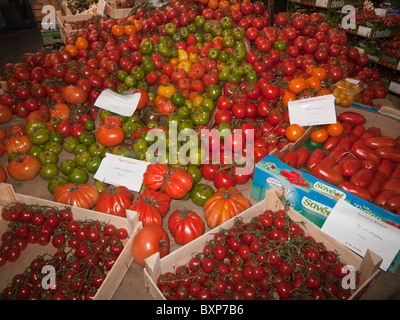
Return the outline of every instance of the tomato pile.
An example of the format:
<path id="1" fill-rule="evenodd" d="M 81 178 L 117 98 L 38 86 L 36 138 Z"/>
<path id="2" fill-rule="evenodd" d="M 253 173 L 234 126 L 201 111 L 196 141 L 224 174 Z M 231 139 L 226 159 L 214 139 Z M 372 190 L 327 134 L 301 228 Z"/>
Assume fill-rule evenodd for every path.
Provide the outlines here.
<path id="1" fill-rule="evenodd" d="M 17 261 L 21 253 L 28 245 L 37 243 L 44 247 L 49 243 L 58 250 L 52 255 L 47 253 L 39 256 L 31 261 L 30 265 L 22 273 L 15 275 L 11 282 L 0 294 L 2 299 L 13 300 L 49 299 L 54 300 L 77 299 L 93 299 L 124 247 L 123 240 L 127 239 L 129 233 L 123 228 L 116 228 L 113 224 L 92 220 L 79 221 L 73 218 L 73 214 L 69 208 L 62 209 L 40 205 L 29 205 L 21 203 L 15 203 L 3 208 L 2 217 L 5 221 L 9 221 L 8 228 L 1 236 L 0 255 L 0 269 L 4 264 Z M 46 275 L 41 269 L 48 265 L 54 267 L 56 288 L 44 288 L 42 280 Z"/>
<path id="2" fill-rule="evenodd" d="M 313 238 L 305 235 L 304 231 L 300 224 L 292 221 L 284 210 L 273 211 L 267 210 L 246 223 L 237 218 L 232 227 L 227 230 L 223 229 L 214 234 L 213 239 L 206 243 L 202 252 L 194 254 L 187 264 L 178 266 L 174 272 L 169 272 L 160 275 L 157 279 L 158 288 L 167 299 L 176 300 L 196 299 L 201 300 L 230 300 L 241 299 L 245 300 L 268 299 L 349 299 L 351 292 L 342 288 L 342 278 L 348 273 L 342 270 L 344 263 L 340 262 L 338 254 L 327 250 L 324 245 Z"/>
<path id="3" fill-rule="evenodd" d="M 385 26 L 389 27 L 396 26 L 400 25 L 400 14 L 386 14 L 385 16 L 377 15 L 374 9 L 368 9 L 362 8 L 364 9 L 358 10 L 356 12 L 356 23 L 358 24 L 365 25 L 368 20 L 368 22 L 375 21 L 383 21 L 384 25 Z"/>
<path id="4" fill-rule="evenodd" d="M 334 135 L 330 135 L 325 127 L 316 130 L 326 132 L 317 139 L 311 135 L 310 139 L 298 150 L 288 152 L 282 157 L 282 161 L 292 166 L 305 171 L 316 177 L 396 214 L 400 214 L 400 137 L 394 138 L 382 135 L 380 129 L 375 127 L 366 128 L 364 124 L 365 120 L 364 116 L 355 112 L 347 111 L 339 114 L 338 119 L 341 129 L 336 131 Z M 323 139 L 318 139 L 323 136 Z"/>
<path id="5" fill-rule="evenodd" d="M 399 43 L 400 37 L 399 35 L 396 35 L 392 37 L 394 38 L 388 39 L 390 40 L 383 41 L 379 43 L 379 47 L 382 51 L 383 52 L 398 58 L 400 58 L 400 47 Z M 397 66 L 398 65 L 394 66 L 397 67 Z"/>

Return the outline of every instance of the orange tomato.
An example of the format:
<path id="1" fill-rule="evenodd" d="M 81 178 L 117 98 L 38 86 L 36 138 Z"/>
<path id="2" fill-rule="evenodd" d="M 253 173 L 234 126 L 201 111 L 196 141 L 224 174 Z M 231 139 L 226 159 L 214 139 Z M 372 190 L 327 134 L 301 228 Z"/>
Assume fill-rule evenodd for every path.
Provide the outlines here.
<path id="1" fill-rule="evenodd" d="M 344 129 L 342 124 L 339 122 L 333 124 L 329 124 L 327 130 L 329 135 L 332 136 L 338 136 L 342 134 Z"/>
<path id="2" fill-rule="evenodd" d="M 305 72 L 307 74 L 311 75 L 312 72 L 315 67 L 314 65 L 310 65 L 306 67 Z"/>
<path id="3" fill-rule="evenodd" d="M 304 133 L 304 128 L 297 124 L 290 124 L 286 129 L 285 134 L 287 138 L 288 139 L 293 142 L 298 140 Z"/>
<path id="4" fill-rule="evenodd" d="M 133 21 L 134 25 L 136 31 L 141 31 L 142 29 L 142 22 L 139 20 L 135 20 Z"/>
<path id="5" fill-rule="evenodd" d="M 296 100 L 296 97 L 294 93 L 290 91 L 288 91 L 283 95 L 282 99 L 282 103 L 283 103 L 285 107 L 289 107 L 288 106 L 289 101 L 292 101 Z"/>
<path id="6" fill-rule="evenodd" d="M 319 79 L 312 76 L 308 78 L 307 77 L 306 84 L 307 82 L 307 87 L 313 90 L 314 92 L 319 90 L 321 87 L 321 81 Z"/>
<path id="7" fill-rule="evenodd" d="M 325 80 L 327 76 L 327 72 L 324 68 L 320 68 L 316 67 L 315 69 L 314 67 L 311 73 L 311 76 L 315 78 L 316 78 L 321 81 Z"/>
<path id="8" fill-rule="evenodd" d="M 111 29 L 112 34 L 117 37 L 122 37 L 120 36 L 124 35 L 124 27 L 121 25 L 115 24 L 117 25 L 114 25 Z"/>
<path id="9" fill-rule="evenodd" d="M 77 54 L 78 50 L 75 45 L 69 44 L 71 45 L 67 45 L 65 48 L 65 50 L 72 56 L 70 57 L 75 57 Z"/>
<path id="10" fill-rule="evenodd" d="M 328 139 L 329 135 L 327 129 L 323 128 L 317 128 L 317 129 L 311 132 L 310 137 L 313 142 L 320 143 L 324 142 Z"/>
<path id="11" fill-rule="evenodd" d="M 50 118 L 58 118 L 62 120 L 68 120 L 70 116 L 71 109 L 70 108 L 67 104 L 63 103 L 56 103 L 53 108 L 50 109 Z"/>
<path id="12" fill-rule="evenodd" d="M 221 9 L 228 9 L 230 4 L 229 2 L 225 0 L 221 0 L 219 3 L 219 6 L 217 6 Z"/>
<path id="13" fill-rule="evenodd" d="M 298 94 L 307 88 L 307 83 L 305 79 L 300 77 L 299 77 L 292 79 L 289 83 L 289 90 L 296 94 Z"/>
<path id="14" fill-rule="evenodd" d="M 125 25 L 124 27 L 124 31 L 125 35 L 131 35 L 136 33 L 136 29 L 135 29 L 134 25 L 130 24 L 132 25 Z"/>
<path id="15" fill-rule="evenodd" d="M 76 39 L 75 46 L 78 50 L 84 49 L 87 49 L 89 45 L 88 40 L 84 37 L 79 37 Z"/>
<path id="16" fill-rule="evenodd" d="M 208 7 L 209 8 L 214 10 L 218 8 L 219 2 L 218 0 L 209 0 L 207 5 Z"/>
<path id="17" fill-rule="evenodd" d="M 328 95 L 332 93 L 331 90 L 330 90 L 326 88 L 323 88 L 319 90 L 317 94 L 319 96 Z"/>

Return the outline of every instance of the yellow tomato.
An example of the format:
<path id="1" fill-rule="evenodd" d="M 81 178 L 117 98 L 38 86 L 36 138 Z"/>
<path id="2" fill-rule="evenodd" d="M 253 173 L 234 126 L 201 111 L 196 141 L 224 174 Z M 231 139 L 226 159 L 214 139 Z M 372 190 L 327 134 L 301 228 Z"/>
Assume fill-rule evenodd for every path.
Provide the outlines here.
<path id="1" fill-rule="evenodd" d="M 184 61 L 183 61 L 179 63 L 177 68 L 181 68 L 185 70 L 187 74 L 188 73 L 189 73 L 191 66 L 191 62 L 188 60 Z"/>
<path id="2" fill-rule="evenodd" d="M 176 92 L 176 90 L 173 84 L 169 83 L 165 83 L 167 84 L 160 85 L 157 89 L 157 94 L 166 98 L 170 99 L 172 95 Z"/>
<path id="3" fill-rule="evenodd" d="M 185 61 L 189 59 L 188 53 L 183 49 L 179 49 L 178 52 L 178 59 L 180 62 Z"/>
<path id="4" fill-rule="evenodd" d="M 196 96 L 196 97 L 193 101 L 193 106 L 196 107 L 201 106 L 204 99 L 203 97 L 199 95 L 200 96 Z"/>
<path id="5" fill-rule="evenodd" d="M 189 54 L 189 60 L 192 62 L 199 62 L 199 58 L 197 54 L 198 53 L 192 52 Z"/>

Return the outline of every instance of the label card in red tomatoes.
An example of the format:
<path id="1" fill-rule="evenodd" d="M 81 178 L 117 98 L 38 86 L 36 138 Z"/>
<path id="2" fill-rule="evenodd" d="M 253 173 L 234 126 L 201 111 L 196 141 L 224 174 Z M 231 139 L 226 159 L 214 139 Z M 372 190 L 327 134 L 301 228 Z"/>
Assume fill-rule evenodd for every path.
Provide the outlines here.
<path id="1" fill-rule="evenodd" d="M 125 186 L 130 190 L 138 192 L 142 185 L 143 179 L 143 175 L 147 168 L 150 163 L 126 157 L 116 155 L 108 153 L 106 155 L 103 159 L 94 177 L 96 179 L 103 182 L 117 186 Z"/>
<path id="2" fill-rule="evenodd" d="M 132 94 L 119 94 L 109 89 L 105 89 L 107 90 L 103 90 L 96 100 L 94 104 L 96 107 L 110 111 L 120 115 L 129 117 L 132 116 L 136 109 L 137 109 L 143 94 L 142 92 L 136 92 Z"/>
<path id="3" fill-rule="evenodd" d="M 334 99 L 335 99 L 333 95 L 325 95 L 323 96 L 315 97 L 298 100 L 290 101 L 288 103 L 288 107 L 290 122 L 292 124 L 297 124 L 301 126 L 321 125 L 328 124 L 337 123 L 335 106 Z"/>
<path id="4" fill-rule="evenodd" d="M 321 229 L 325 233 L 337 240 L 358 254 L 364 256 L 368 249 L 377 254 L 382 258 L 382 262 L 380 268 L 385 271 L 389 268 L 392 262 L 396 256 L 400 248 L 400 230 L 366 213 L 344 200 L 340 199 L 336 204 Z"/>

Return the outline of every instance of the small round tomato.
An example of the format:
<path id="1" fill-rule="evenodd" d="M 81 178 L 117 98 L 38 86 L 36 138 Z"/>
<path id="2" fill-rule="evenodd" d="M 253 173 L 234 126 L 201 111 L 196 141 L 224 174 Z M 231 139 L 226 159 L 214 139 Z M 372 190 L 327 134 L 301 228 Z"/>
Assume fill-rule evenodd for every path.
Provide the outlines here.
<path id="1" fill-rule="evenodd" d="M 329 124 L 327 130 L 329 135 L 332 136 L 338 136 L 342 134 L 344 130 L 343 126 L 340 122 L 336 122 L 338 123 Z"/>
<path id="2" fill-rule="evenodd" d="M 329 135 L 328 132 L 328 130 L 324 128 L 320 128 L 311 132 L 310 137 L 312 141 L 317 143 L 321 143 L 326 141 Z"/>
<path id="3" fill-rule="evenodd" d="M 303 135 L 304 131 L 304 130 L 300 125 L 296 124 L 290 124 L 286 129 L 285 134 L 287 138 L 291 141 L 296 141 Z"/>

